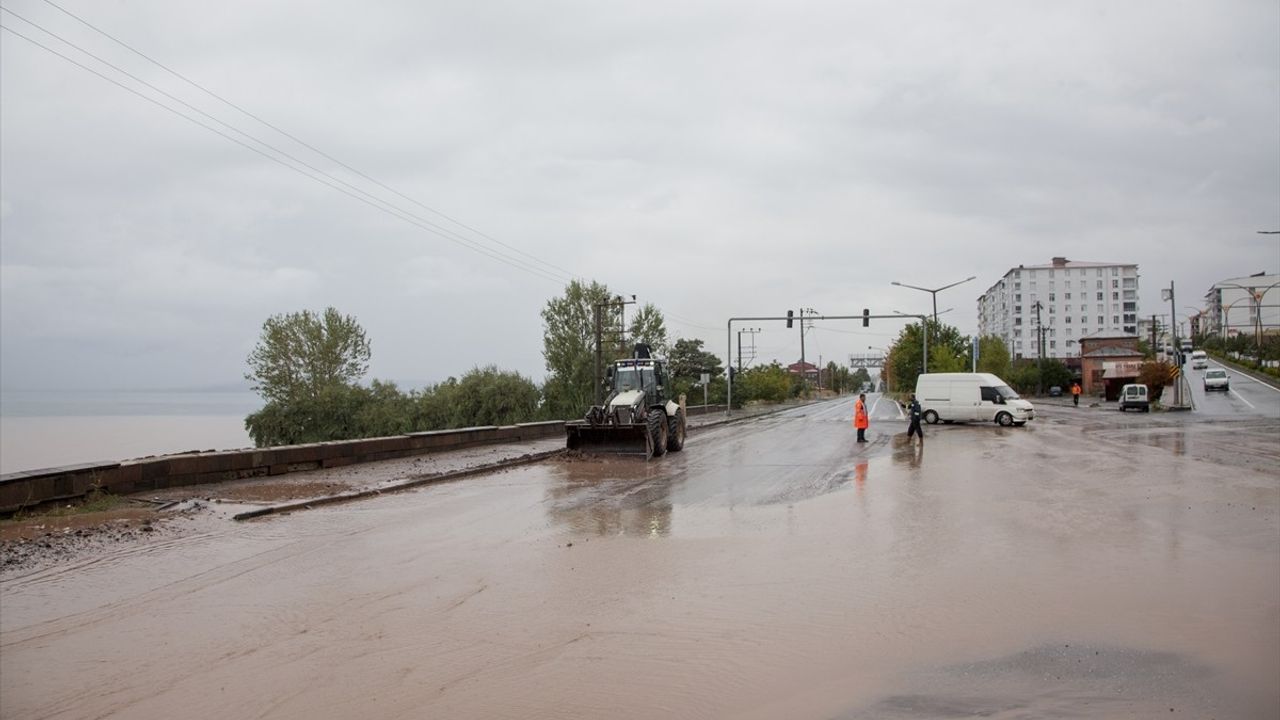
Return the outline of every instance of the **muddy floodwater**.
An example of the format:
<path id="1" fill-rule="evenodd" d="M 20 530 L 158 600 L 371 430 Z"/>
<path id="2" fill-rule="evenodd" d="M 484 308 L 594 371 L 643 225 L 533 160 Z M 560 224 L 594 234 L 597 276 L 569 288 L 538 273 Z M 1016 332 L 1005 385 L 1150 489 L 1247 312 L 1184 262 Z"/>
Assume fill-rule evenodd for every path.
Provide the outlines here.
<path id="1" fill-rule="evenodd" d="M 1028 427 L 928 426 L 924 447 L 904 444 L 897 408 L 881 403 L 864 447 L 853 443 L 850 401 L 837 401 L 692 433 L 684 452 L 649 462 L 564 457 L 487 475 L 247 523 L 212 517 L 191 532 L 19 576 L 0 582 L 0 718 L 790 718 L 1113 717 L 1276 718 L 1280 713 L 1280 425 L 1274 418 L 1205 421 L 1176 415 L 1127 415 L 1049 406 Z"/>

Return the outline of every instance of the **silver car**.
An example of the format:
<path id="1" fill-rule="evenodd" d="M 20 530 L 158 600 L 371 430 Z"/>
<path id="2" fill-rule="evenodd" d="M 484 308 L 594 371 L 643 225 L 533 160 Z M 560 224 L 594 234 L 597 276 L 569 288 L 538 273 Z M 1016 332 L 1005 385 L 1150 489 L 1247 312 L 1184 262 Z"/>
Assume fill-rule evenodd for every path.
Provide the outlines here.
<path id="1" fill-rule="evenodd" d="M 1225 370 L 1220 368 L 1207 369 L 1204 375 L 1204 389 L 1206 392 L 1219 389 L 1225 391 L 1229 391 L 1229 376 Z"/>

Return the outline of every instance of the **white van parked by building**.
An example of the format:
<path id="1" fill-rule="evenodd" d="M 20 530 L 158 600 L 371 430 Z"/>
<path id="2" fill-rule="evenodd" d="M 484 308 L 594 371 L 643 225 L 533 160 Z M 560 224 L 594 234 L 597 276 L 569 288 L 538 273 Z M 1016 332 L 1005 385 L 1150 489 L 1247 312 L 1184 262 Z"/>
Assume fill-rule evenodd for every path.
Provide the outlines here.
<path id="1" fill-rule="evenodd" d="M 923 419 L 928 423 L 985 421 L 998 423 L 1004 426 L 1016 425 L 1021 426 L 1036 416 L 1031 403 L 1023 399 L 996 375 L 985 373 L 926 373 L 918 377 L 915 395 L 921 406 Z"/>

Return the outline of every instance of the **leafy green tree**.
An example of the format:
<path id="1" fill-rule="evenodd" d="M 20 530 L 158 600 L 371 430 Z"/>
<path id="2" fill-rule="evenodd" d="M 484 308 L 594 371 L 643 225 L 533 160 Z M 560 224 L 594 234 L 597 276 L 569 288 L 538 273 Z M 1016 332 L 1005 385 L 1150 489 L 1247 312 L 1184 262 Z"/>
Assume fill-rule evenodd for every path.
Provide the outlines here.
<path id="1" fill-rule="evenodd" d="M 1043 388 L 1047 391 L 1048 387 L 1057 386 L 1066 390 L 1074 379 L 1074 374 L 1064 363 L 1057 359 L 1047 358 L 1040 363 L 1040 372 Z"/>
<path id="2" fill-rule="evenodd" d="M 558 419 L 580 417 L 595 400 L 595 306 L 608 302 L 611 296 L 606 286 L 595 281 L 588 284 L 574 280 L 565 289 L 563 296 L 550 299 L 541 314 L 544 322 L 543 356 L 549 373 L 543 388 L 547 412 L 550 417 Z M 607 363 L 614 359 L 616 348 L 602 359 Z"/>
<path id="3" fill-rule="evenodd" d="M 539 389 L 532 381 L 515 372 L 502 371 L 494 366 L 472 369 L 459 380 L 454 391 L 455 400 L 450 427 L 464 427 L 494 425 L 510 425 L 533 420 L 538 413 L 541 396 Z"/>
<path id="4" fill-rule="evenodd" d="M 697 381 L 701 373 L 706 372 L 714 378 L 721 376 L 724 372 L 719 356 L 703 349 L 705 343 L 699 339 L 681 339 L 676 340 L 668 355 L 669 371 L 673 378 Z"/>
<path id="5" fill-rule="evenodd" d="M 789 372 L 776 362 L 768 365 L 753 367 L 736 376 L 734 403 L 751 401 L 782 402 L 792 396 L 793 378 Z"/>
<path id="6" fill-rule="evenodd" d="M 289 404 L 305 400 L 316 401 L 336 387 L 355 385 L 366 372 L 371 354 L 370 345 L 363 330 L 354 317 L 343 315 L 330 306 L 321 314 L 305 311 L 271 316 L 264 323 L 259 341 L 248 357 L 249 371 L 244 377 L 253 382 L 253 387 L 266 401 Z"/>
<path id="7" fill-rule="evenodd" d="M 898 337 L 887 351 L 885 373 L 891 381 L 894 392 L 913 392 L 922 366 L 923 340 L 921 323 L 913 323 L 903 328 Z M 925 324 L 929 329 L 929 372 L 956 372 L 964 370 L 964 358 L 968 357 L 968 339 L 955 328 L 929 319 Z"/>
<path id="8" fill-rule="evenodd" d="M 669 351 L 667 331 L 663 314 L 652 303 L 646 303 L 636 312 L 628 326 L 628 334 L 634 343 L 644 343 L 648 345 L 655 356 L 666 357 Z"/>
<path id="9" fill-rule="evenodd" d="M 1012 368 L 1008 348 L 1004 341 L 998 336 L 983 336 L 978 340 L 979 353 L 977 367 L 979 372 L 994 374 L 1006 380 Z"/>

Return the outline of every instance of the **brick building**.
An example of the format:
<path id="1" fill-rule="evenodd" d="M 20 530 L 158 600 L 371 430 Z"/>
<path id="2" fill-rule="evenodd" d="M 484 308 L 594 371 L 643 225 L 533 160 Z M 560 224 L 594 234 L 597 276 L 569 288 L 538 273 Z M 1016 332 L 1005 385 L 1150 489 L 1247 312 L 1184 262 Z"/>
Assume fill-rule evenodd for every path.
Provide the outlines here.
<path id="1" fill-rule="evenodd" d="M 1133 335 L 1102 332 L 1080 338 L 1082 390 L 1086 396 L 1101 396 L 1108 400 L 1118 399 L 1120 389 L 1124 384 L 1136 382 L 1144 357 L 1138 348 L 1139 336 Z"/>

